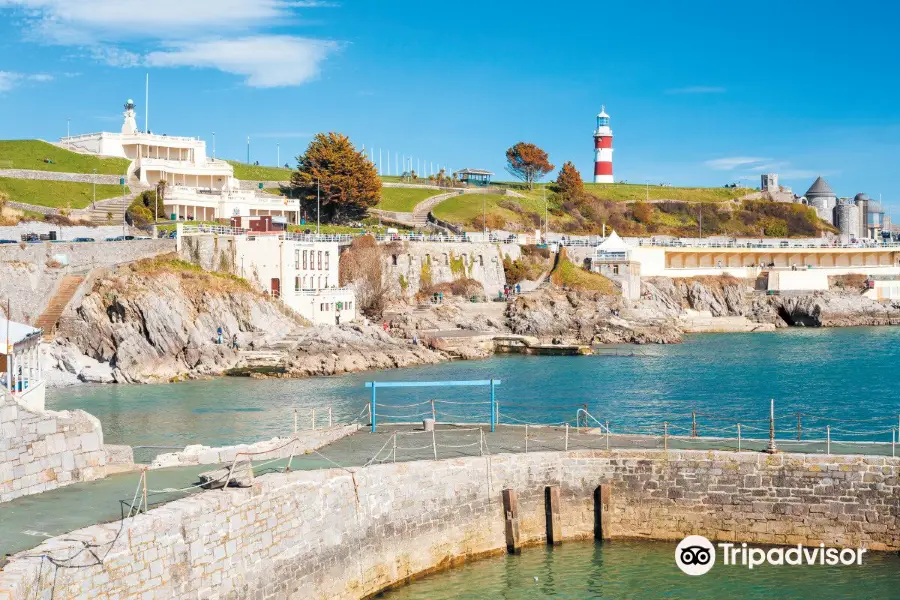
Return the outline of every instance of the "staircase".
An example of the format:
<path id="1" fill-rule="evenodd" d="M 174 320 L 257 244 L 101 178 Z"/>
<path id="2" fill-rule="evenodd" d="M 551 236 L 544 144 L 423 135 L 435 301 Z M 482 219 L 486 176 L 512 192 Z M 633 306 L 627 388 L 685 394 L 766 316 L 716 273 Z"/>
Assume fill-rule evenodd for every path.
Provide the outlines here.
<path id="1" fill-rule="evenodd" d="M 57 324 L 63 312 L 73 296 L 79 288 L 84 279 L 82 275 L 70 275 L 64 277 L 56 293 L 50 301 L 44 311 L 35 322 L 35 327 L 43 329 L 43 340 L 50 341 L 53 337 Z"/>
<path id="2" fill-rule="evenodd" d="M 82 211 L 82 217 L 97 225 L 122 225 L 125 212 L 127 208 L 138 195 L 149 188 L 132 184 L 129 192 L 124 198 L 120 197 L 99 201 L 93 206 L 88 207 Z"/>

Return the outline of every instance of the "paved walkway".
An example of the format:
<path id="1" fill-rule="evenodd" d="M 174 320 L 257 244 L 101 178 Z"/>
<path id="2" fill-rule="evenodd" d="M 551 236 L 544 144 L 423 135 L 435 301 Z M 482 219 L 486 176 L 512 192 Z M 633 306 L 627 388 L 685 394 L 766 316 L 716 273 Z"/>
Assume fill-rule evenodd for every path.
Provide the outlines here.
<path id="1" fill-rule="evenodd" d="M 598 429 L 582 429 L 548 426 L 499 425 L 493 434 L 485 425 L 439 425 L 434 437 L 419 426 L 401 424 L 378 427 L 376 434 L 366 428 L 310 453 L 292 459 L 292 470 L 310 470 L 336 467 L 358 467 L 374 463 L 453 458 L 491 454 L 573 450 L 640 449 L 696 449 L 738 450 L 738 440 L 729 438 L 707 438 L 669 437 L 666 442 L 660 435 L 607 435 Z M 0 556 L 36 546 L 45 539 L 97 523 L 118 520 L 133 498 L 141 476 L 137 472 L 108 477 L 99 481 L 72 485 L 38 495 L 25 497 L 0 505 Z M 150 508 L 201 491 L 195 488 L 187 492 L 165 492 L 196 484 L 199 472 L 213 470 L 214 466 L 207 465 L 147 471 Z M 829 450 L 834 454 L 870 454 L 892 456 L 891 443 L 856 443 L 832 442 Z M 790 452 L 825 453 L 825 441 L 798 442 L 778 439 L 780 449 Z M 740 446 L 742 451 L 760 451 L 766 448 L 767 440 L 741 439 Z M 257 475 L 284 468 L 288 460 L 280 460 L 255 470 Z"/>

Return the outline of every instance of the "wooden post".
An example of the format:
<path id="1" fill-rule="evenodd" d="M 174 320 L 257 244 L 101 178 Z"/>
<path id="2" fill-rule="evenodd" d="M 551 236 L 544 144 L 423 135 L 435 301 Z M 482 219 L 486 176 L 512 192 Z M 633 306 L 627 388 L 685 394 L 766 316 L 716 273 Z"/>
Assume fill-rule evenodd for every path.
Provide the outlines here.
<path id="1" fill-rule="evenodd" d="M 521 549 L 520 543 L 517 496 L 515 491 L 510 489 L 504 489 L 502 492 L 502 497 L 505 520 L 505 531 L 507 550 L 509 554 L 519 554 Z"/>
<path id="2" fill-rule="evenodd" d="M 611 493 L 610 484 L 601 484 L 594 491 L 594 536 L 596 540 L 610 539 L 611 511 L 610 503 Z"/>
<path id="3" fill-rule="evenodd" d="M 667 422 L 664 422 L 664 451 L 668 452 L 668 443 L 667 426 Z"/>
<path id="4" fill-rule="evenodd" d="M 830 425 L 826 425 L 826 454 L 830 456 Z"/>
<path id="5" fill-rule="evenodd" d="M 798 411 L 797 416 L 797 441 L 801 441 L 802 428 L 802 424 L 801 417 L 802 413 Z"/>
<path id="6" fill-rule="evenodd" d="M 605 421 L 606 433 L 606 449 L 608 452 L 609 448 L 609 437 L 610 433 L 609 428 L 609 421 Z"/>
<path id="7" fill-rule="evenodd" d="M 568 423 L 566 423 L 565 428 L 565 451 L 568 451 L 569 431 L 569 427 Z"/>
<path id="8" fill-rule="evenodd" d="M 774 453 L 778 452 L 777 447 L 775 441 L 775 431 L 774 408 L 774 399 L 770 399 L 770 427 L 769 444 L 765 452 L 770 453 Z"/>
<path id="9" fill-rule="evenodd" d="M 333 427 L 333 413 L 332 408 L 330 405 L 328 408 L 328 425 L 329 429 Z"/>
<path id="10" fill-rule="evenodd" d="M 435 403 L 434 399 L 430 399 L 432 419 L 436 422 L 436 418 Z"/>
<path id="11" fill-rule="evenodd" d="M 696 415 L 695 411 L 692 411 L 692 424 L 691 437 L 693 438 L 697 437 L 696 416 Z"/>
<path id="12" fill-rule="evenodd" d="M 545 505 L 546 527 L 547 545 L 560 545 L 562 541 L 561 521 L 559 504 L 560 502 L 560 492 L 558 486 L 547 486 L 545 489 Z"/>
<path id="13" fill-rule="evenodd" d="M 316 426 L 315 409 L 316 408 L 312 408 L 311 412 L 312 430 L 315 430 Z"/>
<path id="14" fill-rule="evenodd" d="M 737 425 L 738 451 L 741 451 L 741 447 L 742 443 L 741 438 L 741 425 L 739 422 Z"/>

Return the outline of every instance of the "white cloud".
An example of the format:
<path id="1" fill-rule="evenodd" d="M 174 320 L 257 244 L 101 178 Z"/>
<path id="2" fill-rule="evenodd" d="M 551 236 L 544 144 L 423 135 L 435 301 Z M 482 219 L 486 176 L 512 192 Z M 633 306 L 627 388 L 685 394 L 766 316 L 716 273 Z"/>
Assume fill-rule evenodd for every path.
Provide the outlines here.
<path id="1" fill-rule="evenodd" d="M 667 94 L 714 94 L 723 93 L 727 92 L 726 88 L 718 86 L 688 86 L 686 87 L 669 89 L 664 92 Z"/>
<path id="2" fill-rule="evenodd" d="M 757 163 L 773 160 L 768 158 L 738 156 L 736 157 L 727 157 L 708 160 L 703 163 L 706 167 L 716 170 L 732 170 L 739 167 L 750 168 Z"/>
<path id="3" fill-rule="evenodd" d="M 151 52 L 146 57 L 146 65 L 157 67 L 209 67 L 246 77 L 246 84 L 255 87 L 271 87 L 299 85 L 317 76 L 321 63 L 329 53 L 338 47 L 337 43 L 289 36 L 275 36 L 269 35 L 225 40 L 214 40 L 173 44 L 171 49 Z"/>
<path id="4" fill-rule="evenodd" d="M 55 78 L 51 75 L 45 73 L 27 74 L 5 71 L 0 71 L 0 92 L 8 91 L 24 83 L 29 82 L 43 83 L 51 81 Z"/>
<path id="5" fill-rule="evenodd" d="M 118 67 L 150 66 L 212 68 L 244 77 L 247 85 L 258 87 L 295 86 L 310 80 L 318 74 L 322 60 L 342 46 L 338 42 L 270 33 L 274 29 L 301 24 L 299 10 L 333 6 L 329 1 L 309 0 L 0 0 L 0 15 L 13 9 L 27 36 L 39 42 L 79 48 L 94 60 Z"/>

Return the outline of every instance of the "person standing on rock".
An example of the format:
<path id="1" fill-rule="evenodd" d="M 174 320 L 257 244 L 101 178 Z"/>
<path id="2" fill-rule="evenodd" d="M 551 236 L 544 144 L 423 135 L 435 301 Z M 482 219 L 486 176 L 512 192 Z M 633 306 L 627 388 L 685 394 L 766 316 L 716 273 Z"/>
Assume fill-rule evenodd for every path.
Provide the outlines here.
<path id="1" fill-rule="evenodd" d="M 337 311 L 335 315 L 336 323 L 336 325 L 340 326 L 340 311 Z"/>
<path id="2" fill-rule="evenodd" d="M 232 347 L 236 352 L 239 348 L 238 337 L 236 333 L 234 333 L 232 339 Z"/>
<path id="3" fill-rule="evenodd" d="M 221 326 L 217 328 L 217 344 L 220 345 L 223 343 L 223 330 Z"/>

